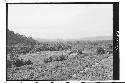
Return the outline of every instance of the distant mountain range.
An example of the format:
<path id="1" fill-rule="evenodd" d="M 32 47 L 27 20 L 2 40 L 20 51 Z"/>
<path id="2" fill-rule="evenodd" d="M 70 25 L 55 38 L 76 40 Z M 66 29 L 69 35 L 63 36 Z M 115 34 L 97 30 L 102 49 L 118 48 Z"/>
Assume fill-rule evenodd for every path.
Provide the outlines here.
<path id="1" fill-rule="evenodd" d="M 89 41 L 96 40 L 113 40 L 113 36 L 97 36 L 95 37 L 87 37 L 79 39 L 67 39 L 63 40 L 65 39 L 47 39 L 37 38 L 33 38 L 36 40 L 40 42 L 55 41 L 67 41 L 68 40 L 68 41 L 72 40 L 70 41 L 77 40 L 91 40 Z"/>
<path id="2" fill-rule="evenodd" d="M 94 37 L 88 37 L 82 39 L 84 40 L 113 40 L 113 36 L 98 36 Z"/>

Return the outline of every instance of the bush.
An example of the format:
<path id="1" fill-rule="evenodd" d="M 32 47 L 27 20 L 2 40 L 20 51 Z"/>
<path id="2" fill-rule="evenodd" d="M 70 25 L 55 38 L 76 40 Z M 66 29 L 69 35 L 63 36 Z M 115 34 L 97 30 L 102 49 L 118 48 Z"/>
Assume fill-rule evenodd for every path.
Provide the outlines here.
<path id="1" fill-rule="evenodd" d="M 83 54 L 82 51 L 82 49 L 78 49 L 78 54 Z"/>
<path id="2" fill-rule="evenodd" d="M 23 59 L 19 60 L 21 59 L 17 59 L 13 60 L 7 60 L 7 68 L 11 68 L 13 66 L 20 67 L 21 66 L 34 64 L 29 60 L 25 61 Z"/>
<path id="3" fill-rule="evenodd" d="M 17 59 L 15 63 L 15 66 L 18 67 L 26 65 L 30 65 L 33 64 L 30 60 L 24 61 L 22 60 L 24 59 L 19 60 L 21 59 Z"/>
<path id="4" fill-rule="evenodd" d="M 98 47 L 96 51 L 97 54 L 105 54 L 105 50 L 101 47 Z"/>
<path id="5" fill-rule="evenodd" d="M 12 66 L 12 61 L 8 60 L 7 61 L 7 68 L 11 68 Z"/>
<path id="6" fill-rule="evenodd" d="M 26 62 L 25 60 L 24 65 L 29 65 L 34 64 L 29 60 L 27 61 Z"/>
<path id="7" fill-rule="evenodd" d="M 45 58 L 44 61 L 44 63 L 47 63 L 52 62 L 53 58 L 52 60 L 52 57 L 48 57 L 50 58 Z"/>
<path id="8" fill-rule="evenodd" d="M 69 55 L 73 53 L 84 54 L 82 53 L 83 49 L 72 49 L 70 53 L 68 53 Z"/>
<path id="9" fill-rule="evenodd" d="M 60 61 L 67 60 L 68 56 L 61 54 L 63 55 L 53 56 L 48 57 L 50 58 L 45 58 L 44 61 L 44 63 L 48 63 L 54 61 Z"/>
<path id="10" fill-rule="evenodd" d="M 61 56 L 56 57 L 55 61 L 62 61 L 67 59 L 68 58 L 64 55 L 59 55 Z"/>

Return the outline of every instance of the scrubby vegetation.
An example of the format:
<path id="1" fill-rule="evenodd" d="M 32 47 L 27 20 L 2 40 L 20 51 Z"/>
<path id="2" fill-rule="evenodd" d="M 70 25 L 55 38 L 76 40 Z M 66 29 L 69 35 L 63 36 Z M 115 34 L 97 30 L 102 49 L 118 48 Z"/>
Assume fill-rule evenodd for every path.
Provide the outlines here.
<path id="1" fill-rule="evenodd" d="M 113 49 L 113 45 L 112 40 L 94 41 L 85 41 L 81 40 L 77 41 L 57 41 L 43 42 L 39 42 L 31 38 L 26 37 L 8 30 L 8 37 L 7 42 L 8 40 L 7 47 L 7 80 L 40 80 L 57 81 L 76 80 L 112 80 L 113 78 L 113 53 L 111 52 Z M 111 51 L 110 52 L 110 53 L 107 52 Z"/>
<path id="2" fill-rule="evenodd" d="M 101 54 L 99 55 L 104 54 L 105 54 L 105 50 L 101 47 L 98 47 L 97 50 L 97 54 Z"/>

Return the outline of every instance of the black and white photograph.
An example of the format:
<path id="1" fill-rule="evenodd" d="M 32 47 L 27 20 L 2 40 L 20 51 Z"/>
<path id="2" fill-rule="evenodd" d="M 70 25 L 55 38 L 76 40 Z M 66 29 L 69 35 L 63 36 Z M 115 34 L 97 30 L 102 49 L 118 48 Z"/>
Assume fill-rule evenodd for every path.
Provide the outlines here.
<path id="1" fill-rule="evenodd" d="M 120 12 L 114 9 L 113 3 L 100 3 L 102 4 L 96 3 L 77 3 L 55 3 L 48 2 L 44 3 L 16 3 L 10 3 L 6 4 L 7 10 L 6 40 L 6 80 L 9 81 L 98 81 L 119 80 L 114 76 L 119 72 L 119 55 L 118 48 L 119 48 L 117 44 L 119 43 L 117 39 L 118 38 L 116 34 L 119 34 L 115 31 L 119 30 L 119 27 L 114 27 L 117 22 L 118 15 L 114 16 L 114 12 Z M 119 75 L 115 76 L 119 77 Z"/>

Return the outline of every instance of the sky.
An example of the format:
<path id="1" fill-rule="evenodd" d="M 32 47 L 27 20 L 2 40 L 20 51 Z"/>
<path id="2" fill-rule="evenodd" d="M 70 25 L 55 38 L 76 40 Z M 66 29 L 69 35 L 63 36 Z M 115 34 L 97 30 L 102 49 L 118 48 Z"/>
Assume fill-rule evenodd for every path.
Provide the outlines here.
<path id="1" fill-rule="evenodd" d="M 8 9 L 8 28 L 13 31 L 20 34 L 25 35 L 28 37 L 38 38 L 45 39 L 78 39 L 86 37 L 106 36 L 112 36 L 113 34 L 113 5 L 111 4 L 9 4 Z"/>

